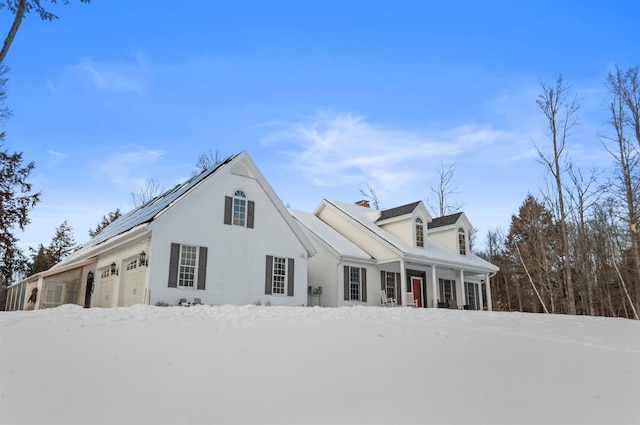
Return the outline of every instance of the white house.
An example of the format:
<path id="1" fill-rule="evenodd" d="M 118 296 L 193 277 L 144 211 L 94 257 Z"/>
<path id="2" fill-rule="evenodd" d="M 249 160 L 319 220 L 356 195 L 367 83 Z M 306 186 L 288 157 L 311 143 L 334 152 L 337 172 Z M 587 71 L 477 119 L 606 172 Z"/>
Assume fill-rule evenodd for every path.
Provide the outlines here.
<path id="1" fill-rule="evenodd" d="M 498 268 L 474 254 L 469 250 L 469 233 L 472 225 L 463 213 L 433 219 L 421 201 L 386 210 L 371 209 L 366 200 L 353 204 L 324 199 L 312 214 L 295 211 L 291 211 L 319 252 L 309 261 L 309 304 L 326 306 L 381 305 L 382 293 L 388 298 L 395 298 L 401 306 L 411 304 L 421 307 L 440 307 L 474 309 L 492 308 L 489 280 Z"/>
<path id="2" fill-rule="evenodd" d="M 308 260 L 315 252 L 315 248 L 282 203 L 246 152 L 241 153 L 192 178 L 117 219 L 70 256 L 49 270 L 29 277 L 10 287 L 7 310 L 48 308 L 68 303 L 94 307 L 128 306 L 139 303 L 196 304 L 200 303 L 212 305 L 257 303 L 276 305 L 306 305 Z"/>

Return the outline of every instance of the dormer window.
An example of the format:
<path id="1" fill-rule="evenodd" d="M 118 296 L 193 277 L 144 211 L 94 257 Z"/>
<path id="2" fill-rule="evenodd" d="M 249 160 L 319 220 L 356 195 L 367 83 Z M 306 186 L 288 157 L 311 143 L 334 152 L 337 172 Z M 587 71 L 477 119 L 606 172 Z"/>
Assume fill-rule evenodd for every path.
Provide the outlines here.
<path id="1" fill-rule="evenodd" d="M 424 247 L 424 227 L 422 219 L 418 217 L 415 221 L 416 225 L 415 226 L 416 242 L 416 246 L 419 247 Z"/>
<path id="2" fill-rule="evenodd" d="M 463 228 L 459 228 L 458 231 L 458 239 L 459 251 L 460 255 L 466 255 L 466 240 L 465 231 Z"/>
<path id="3" fill-rule="evenodd" d="M 254 211 L 255 207 L 254 202 L 247 199 L 247 195 L 241 188 L 234 191 L 233 197 L 229 196 L 225 196 L 224 220 L 224 224 L 252 228 L 254 227 Z"/>

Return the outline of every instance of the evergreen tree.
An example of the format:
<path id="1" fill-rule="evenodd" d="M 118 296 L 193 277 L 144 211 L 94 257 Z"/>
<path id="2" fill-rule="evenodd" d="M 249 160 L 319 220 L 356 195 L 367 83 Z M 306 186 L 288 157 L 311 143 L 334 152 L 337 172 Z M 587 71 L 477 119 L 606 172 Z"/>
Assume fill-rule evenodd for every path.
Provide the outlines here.
<path id="1" fill-rule="evenodd" d="M 123 215 L 119 207 L 117 209 L 111 212 L 107 215 L 103 215 L 101 222 L 97 225 L 95 229 L 89 229 L 88 233 L 90 237 L 94 237 L 101 231 L 117 219 Z"/>
<path id="2" fill-rule="evenodd" d="M 32 193 L 32 185 L 27 181 L 35 166 L 34 162 L 23 165 L 22 153 L 16 152 L 10 152 L 6 149 L 1 149 L 4 145 L 5 134 L 2 129 L 10 115 L 10 110 L 4 106 L 6 95 L 6 76 L 7 68 L 0 64 L 0 286 L 8 286 L 18 276 L 25 271 L 26 263 L 26 258 L 22 251 L 17 245 L 18 240 L 14 233 L 18 229 L 22 230 L 30 222 L 28 212 L 40 201 L 40 193 Z"/>

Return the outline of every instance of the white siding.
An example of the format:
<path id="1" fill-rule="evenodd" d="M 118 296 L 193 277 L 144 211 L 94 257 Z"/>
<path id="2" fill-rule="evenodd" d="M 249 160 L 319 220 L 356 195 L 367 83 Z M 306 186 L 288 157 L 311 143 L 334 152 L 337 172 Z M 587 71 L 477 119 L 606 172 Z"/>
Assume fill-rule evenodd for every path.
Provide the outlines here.
<path id="1" fill-rule="evenodd" d="M 458 255 L 457 242 L 458 244 L 457 233 L 457 227 L 452 227 L 442 229 L 438 229 L 434 231 L 430 230 L 428 234 L 429 240 L 434 242 L 451 252 Z"/>
<path id="2" fill-rule="evenodd" d="M 318 252 L 309 261 L 308 284 L 314 287 L 322 286 L 322 292 L 321 297 L 314 296 L 309 298 L 309 306 L 316 306 L 320 302 L 322 307 L 336 307 L 340 305 L 338 301 L 338 285 L 337 287 L 339 260 L 325 248 L 316 243 L 315 245 Z"/>
<path id="3" fill-rule="evenodd" d="M 406 244 L 410 246 L 415 246 L 415 235 L 412 216 L 404 219 L 388 223 L 381 226 L 382 229 L 388 232 Z M 426 231 L 426 224 L 424 227 Z"/>
<path id="4" fill-rule="evenodd" d="M 154 264 L 150 278 L 151 304 L 162 301 L 175 305 L 182 297 L 192 302 L 194 298 L 200 298 L 204 304 L 216 305 L 257 303 L 276 305 L 305 305 L 307 298 L 307 255 L 304 247 L 294 234 L 273 203 L 254 178 L 232 174 L 226 169 L 209 178 L 150 224 L 153 234 L 151 250 Z M 208 255 L 205 291 L 193 288 L 168 288 L 168 280 L 170 249 L 171 243 L 208 247 Z M 278 295 L 265 295 L 265 271 L 267 255 L 295 259 L 295 288 L 293 297 Z M 255 202 L 255 221 L 253 229 L 223 224 L 225 196 L 232 196 L 236 189 L 244 189 L 248 200 Z"/>

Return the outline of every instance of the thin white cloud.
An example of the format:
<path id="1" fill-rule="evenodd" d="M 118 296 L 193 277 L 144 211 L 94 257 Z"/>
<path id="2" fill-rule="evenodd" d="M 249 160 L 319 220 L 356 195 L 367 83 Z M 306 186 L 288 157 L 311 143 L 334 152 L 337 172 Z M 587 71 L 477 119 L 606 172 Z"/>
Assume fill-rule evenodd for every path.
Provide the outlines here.
<path id="1" fill-rule="evenodd" d="M 138 92 L 143 89 L 148 75 L 148 69 L 142 55 L 138 53 L 132 53 L 130 57 L 131 61 L 113 60 L 97 61 L 89 57 L 85 57 L 77 64 L 71 68 L 72 72 L 85 82 L 100 90 L 115 92 Z"/>
<path id="2" fill-rule="evenodd" d="M 121 148 L 121 152 L 112 155 L 102 162 L 98 169 L 99 173 L 113 183 L 129 186 L 133 192 L 143 185 L 149 177 L 140 172 L 148 168 L 162 158 L 167 152 L 155 149 L 150 149 L 136 145 L 126 145 Z"/>
<path id="3" fill-rule="evenodd" d="M 47 150 L 47 152 L 54 160 L 59 161 L 66 159 L 68 156 L 68 154 L 53 150 L 54 149 L 51 149 Z"/>
<path id="4" fill-rule="evenodd" d="M 270 132 L 263 140 L 263 144 L 276 148 L 289 159 L 287 163 L 292 165 L 296 171 L 317 186 L 334 186 L 370 183 L 382 193 L 425 177 L 431 171 L 429 165 L 437 164 L 444 160 L 454 160 L 462 155 L 470 155 L 499 142 L 503 143 L 511 137 L 507 132 L 490 127 L 467 124 L 439 132 L 399 129 L 372 123 L 360 115 L 348 113 L 335 113 L 321 112 L 303 122 L 273 125 Z"/>

